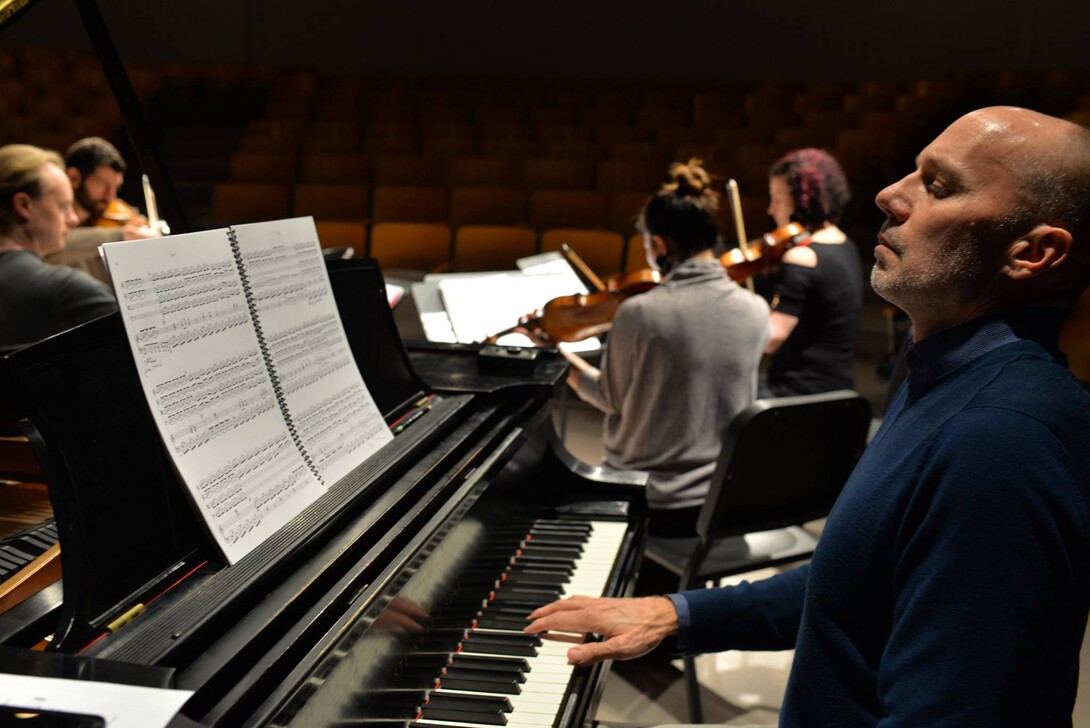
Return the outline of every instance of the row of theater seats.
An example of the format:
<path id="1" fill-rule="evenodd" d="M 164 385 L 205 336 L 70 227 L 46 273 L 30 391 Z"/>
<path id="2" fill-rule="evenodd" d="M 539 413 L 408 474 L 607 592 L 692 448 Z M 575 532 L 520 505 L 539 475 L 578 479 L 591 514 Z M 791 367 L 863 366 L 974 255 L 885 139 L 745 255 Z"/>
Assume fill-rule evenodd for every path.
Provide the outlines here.
<path id="1" fill-rule="evenodd" d="M 618 192 L 610 194 L 591 190 L 538 190 L 529 192 L 517 187 L 457 187 L 452 189 L 436 186 L 384 186 L 300 184 L 294 186 L 259 183 L 219 183 L 213 186 L 211 222 L 245 222 L 308 215 L 320 220 L 364 222 L 441 222 L 453 225 L 523 225 L 539 231 L 554 227 L 607 229 L 626 235 L 634 231 L 634 219 L 650 195 L 646 192 Z M 767 221 L 767 196 L 747 195 L 741 198 L 743 219 L 757 232 L 764 231 Z M 722 223 L 732 230 L 734 222 L 729 205 L 724 203 L 720 209 Z"/>
<path id="2" fill-rule="evenodd" d="M 565 243 L 581 256 L 591 269 L 603 276 L 646 267 L 642 236 L 636 233 L 626 237 L 616 232 L 589 229 L 549 229 L 540 233 L 530 228 L 518 226 L 488 226 L 474 225 L 457 227 L 432 223 L 379 223 L 369 226 L 359 223 L 319 220 L 316 225 L 321 246 L 326 249 L 351 248 L 354 254 L 377 258 L 384 270 L 404 269 L 459 272 L 515 269 L 517 259 L 543 252 L 559 250 Z"/>

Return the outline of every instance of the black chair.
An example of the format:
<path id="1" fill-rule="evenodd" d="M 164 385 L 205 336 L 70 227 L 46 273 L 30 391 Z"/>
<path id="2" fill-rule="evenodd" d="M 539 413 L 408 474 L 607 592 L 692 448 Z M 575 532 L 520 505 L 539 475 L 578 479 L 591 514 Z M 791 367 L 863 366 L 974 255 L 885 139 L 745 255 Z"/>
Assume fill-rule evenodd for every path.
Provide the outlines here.
<path id="1" fill-rule="evenodd" d="M 826 516 L 864 449 L 871 416 L 870 404 L 855 391 L 842 390 L 828 393 L 756 401 L 732 419 L 697 525 L 697 536 L 678 538 L 651 537 L 644 557 L 679 576 L 679 590 L 699 588 L 712 579 L 810 558 L 819 538 L 800 525 Z M 693 656 L 684 658 L 684 673 L 691 723 L 704 722 Z"/>

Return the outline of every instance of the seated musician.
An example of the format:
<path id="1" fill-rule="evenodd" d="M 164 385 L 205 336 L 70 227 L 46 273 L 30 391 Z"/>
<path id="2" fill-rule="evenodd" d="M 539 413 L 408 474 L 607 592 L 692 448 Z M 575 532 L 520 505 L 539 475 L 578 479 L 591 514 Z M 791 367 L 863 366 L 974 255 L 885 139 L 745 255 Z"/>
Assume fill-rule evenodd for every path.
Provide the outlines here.
<path id="1" fill-rule="evenodd" d="M 768 338 L 768 307 L 764 300 L 733 282 L 712 252 L 718 238 L 717 211 L 719 199 L 698 159 L 671 165 L 668 182 L 648 200 L 638 218 L 649 264 L 666 274 L 663 283 L 649 292 L 626 299 L 618 308 L 600 370 L 573 354 L 566 354 L 573 364 L 568 380 L 579 396 L 606 414 L 604 439 L 606 465 L 650 472 L 651 533 L 658 535 L 691 535 L 722 444 L 722 434 L 733 417 L 755 399 L 759 363 Z"/>
<path id="2" fill-rule="evenodd" d="M 767 381 L 761 381 L 762 397 L 798 395 L 854 388 L 853 349 L 861 312 L 863 283 L 860 260 L 856 246 L 837 224 L 850 195 L 845 175 L 834 157 L 819 149 L 801 149 L 788 153 L 772 165 L 769 174 L 770 204 L 768 212 L 779 228 L 796 221 L 811 233 L 809 245 L 798 245 L 784 252 L 781 269 L 772 282 L 771 338 L 765 352 L 771 355 L 767 370 Z"/>
<path id="3" fill-rule="evenodd" d="M 77 141 L 68 148 L 64 158 L 67 174 L 73 187 L 75 198 L 74 210 L 79 220 L 78 226 L 71 231 L 68 241 L 70 250 L 93 248 L 105 242 L 158 237 L 160 233 L 147 227 L 147 221 L 133 208 L 117 197 L 118 190 L 123 183 L 127 165 L 116 147 L 101 137 L 87 137 Z"/>
<path id="4" fill-rule="evenodd" d="M 905 728 L 1070 727 L 1079 679 L 1079 663 L 1090 603 L 1090 397 L 1068 369 L 1056 343 L 1063 319 L 1090 283 L 1090 129 L 1021 108 L 980 109 L 957 120 L 917 156 L 917 169 L 880 192 L 875 200 L 885 214 L 870 280 L 876 292 L 908 313 L 916 337 L 906 357 L 908 377 L 834 507 L 811 563 L 753 583 L 638 599 L 569 598 L 535 611 L 527 631 L 593 632 L 604 638 L 568 650 L 571 664 L 639 656 L 673 634 L 679 650 L 692 653 L 731 649 L 796 649 L 779 725 Z"/>
<path id="5" fill-rule="evenodd" d="M 107 286 L 81 271 L 45 263 L 41 257 L 64 248 L 66 232 L 78 222 L 73 207 L 73 190 L 64 170 L 64 161 L 57 153 L 28 145 L 9 145 L 0 148 L 0 346 L 14 346 L 33 342 L 116 310 L 115 295 Z"/>

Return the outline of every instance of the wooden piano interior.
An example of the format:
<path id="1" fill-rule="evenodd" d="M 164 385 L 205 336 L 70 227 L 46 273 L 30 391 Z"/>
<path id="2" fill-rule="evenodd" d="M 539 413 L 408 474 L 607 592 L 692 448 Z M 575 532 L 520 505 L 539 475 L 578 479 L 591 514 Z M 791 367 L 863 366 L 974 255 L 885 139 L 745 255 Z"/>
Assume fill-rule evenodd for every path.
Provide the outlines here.
<path id="1" fill-rule="evenodd" d="M 546 353 L 523 372 L 479 372 L 478 346 L 414 345 L 406 349 L 397 332 L 376 262 L 353 260 L 327 262 L 335 296 L 357 364 L 380 409 L 390 424 L 428 402 L 409 428 L 335 485 L 313 505 L 235 565 L 224 566 L 178 484 L 146 407 L 119 316 L 106 317 L 0 359 L 0 379 L 39 458 L 55 510 L 63 563 L 62 596 L 32 598 L 0 618 L 0 656 L 27 649 L 51 632 L 50 653 L 88 663 L 142 665 L 163 684 L 195 691 L 178 720 L 187 725 L 347 725 L 363 723 L 438 728 L 451 724 L 577 726 L 591 718 L 608 666 L 568 669 L 561 648 L 522 636 L 520 630 L 533 607 L 572 592 L 620 596 L 630 592 L 644 541 L 644 476 L 589 467 L 568 456 L 553 434 L 549 398 L 564 379 L 566 364 L 556 353 Z"/>

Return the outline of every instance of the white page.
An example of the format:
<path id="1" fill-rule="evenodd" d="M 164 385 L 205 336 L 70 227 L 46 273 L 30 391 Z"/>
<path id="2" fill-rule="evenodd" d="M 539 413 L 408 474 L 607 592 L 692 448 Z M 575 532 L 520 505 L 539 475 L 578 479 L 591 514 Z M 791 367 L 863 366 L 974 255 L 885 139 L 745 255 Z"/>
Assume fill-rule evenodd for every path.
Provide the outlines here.
<path id="1" fill-rule="evenodd" d="M 34 710 L 64 712 L 103 717 L 108 728 L 161 728 L 167 725 L 191 696 L 192 691 L 166 689 L 79 680 L 37 677 L 0 673 L 0 705 Z M 26 720 L 27 725 L 34 725 L 34 720 Z"/>
<path id="2" fill-rule="evenodd" d="M 361 375 L 347 340 L 334 298 L 312 217 L 242 225 L 233 228 L 254 303 L 256 317 L 266 343 L 274 375 L 280 383 L 288 417 L 296 429 L 301 445 L 327 487 L 336 482 L 393 438 Z"/>
<path id="3" fill-rule="evenodd" d="M 467 278 L 453 276 L 441 278 L 438 283 L 439 291 L 457 340 L 464 343 L 480 342 L 492 335 L 516 325 L 522 317 L 541 309 L 550 300 L 562 296 L 585 292 L 585 288 L 571 272 L 544 274 L 503 273 Z M 588 351 L 600 348 L 600 341 L 595 338 L 565 346 L 571 351 Z M 499 343 L 520 346 L 532 345 L 528 339 L 520 335 L 512 335 L 517 338 L 502 337 Z"/>
<path id="4" fill-rule="evenodd" d="M 255 331 L 232 250 L 223 229 L 103 246 L 145 395 L 171 459 L 217 544 L 230 564 L 236 562 L 325 491 L 303 459 L 283 418 Z"/>

